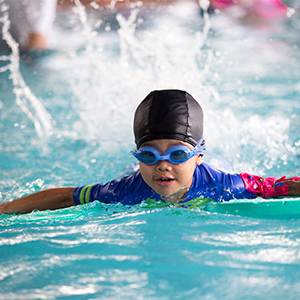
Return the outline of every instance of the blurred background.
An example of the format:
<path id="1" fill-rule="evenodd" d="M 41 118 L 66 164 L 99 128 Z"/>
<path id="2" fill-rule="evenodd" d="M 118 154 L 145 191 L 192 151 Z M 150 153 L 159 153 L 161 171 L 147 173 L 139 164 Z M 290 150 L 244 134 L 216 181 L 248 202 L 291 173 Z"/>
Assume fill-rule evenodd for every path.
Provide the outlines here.
<path id="1" fill-rule="evenodd" d="M 278 0 L 148 1 L 107 1 L 67 0 L 63 1 L 1 0 L 1 59 L 0 87 L 1 191 L 8 192 L 41 178 L 47 186 L 78 185 L 110 180 L 133 170 L 135 162 L 129 151 L 133 149 L 132 118 L 136 106 L 151 90 L 173 88 L 186 90 L 196 98 L 204 109 L 205 119 L 204 134 L 208 149 L 221 155 L 231 163 L 235 172 L 249 172 L 264 176 L 296 175 L 299 167 L 299 48 L 299 13 L 294 2 L 290 0 L 288 7 Z M 218 167 L 223 168 L 216 160 L 211 162 Z"/>

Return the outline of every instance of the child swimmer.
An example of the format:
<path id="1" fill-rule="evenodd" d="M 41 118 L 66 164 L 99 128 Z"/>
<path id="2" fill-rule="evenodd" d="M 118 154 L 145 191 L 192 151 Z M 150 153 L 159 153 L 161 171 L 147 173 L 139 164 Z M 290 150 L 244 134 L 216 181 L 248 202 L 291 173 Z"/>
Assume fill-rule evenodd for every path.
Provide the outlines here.
<path id="1" fill-rule="evenodd" d="M 44 190 L 0 205 L 0 214 L 22 212 L 29 212 L 36 210 L 56 209 L 93 202 L 97 200 L 104 203 L 121 203 L 125 205 L 134 205 L 149 200 L 176 203 L 181 206 L 188 207 L 196 202 L 200 203 L 204 198 L 220 202 L 235 199 L 253 199 L 257 197 L 268 198 L 282 196 L 300 196 L 300 177 L 286 178 L 277 179 L 272 177 L 264 178 L 246 173 L 236 174 L 231 174 L 218 170 L 202 161 L 202 155 L 207 154 L 218 158 L 224 162 L 224 160 L 212 153 L 205 150 L 205 142 L 203 138 L 203 112 L 197 101 L 187 92 L 179 90 L 160 90 L 151 92 L 140 104 L 136 110 L 134 120 L 134 129 L 135 141 L 137 150 L 132 153 L 139 161 L 140 168 L 133 173 L 120 179 L 113 180 L 105 184 L 97 184 L 78 187 L 67 187 Z"/>

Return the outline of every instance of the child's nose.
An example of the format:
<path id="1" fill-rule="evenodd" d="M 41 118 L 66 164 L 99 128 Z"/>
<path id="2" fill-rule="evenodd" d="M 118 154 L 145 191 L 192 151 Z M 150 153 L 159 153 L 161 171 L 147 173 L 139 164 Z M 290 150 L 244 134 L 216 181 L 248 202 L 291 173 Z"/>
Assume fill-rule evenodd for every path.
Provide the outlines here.
<path id="1" fill-rule="evenodd" d="M 167 160 L 161 160 L 157 162 L 156 166 L 156 170 L 159 171 L 170 171 L 172 167 L 171 163 Z"/>

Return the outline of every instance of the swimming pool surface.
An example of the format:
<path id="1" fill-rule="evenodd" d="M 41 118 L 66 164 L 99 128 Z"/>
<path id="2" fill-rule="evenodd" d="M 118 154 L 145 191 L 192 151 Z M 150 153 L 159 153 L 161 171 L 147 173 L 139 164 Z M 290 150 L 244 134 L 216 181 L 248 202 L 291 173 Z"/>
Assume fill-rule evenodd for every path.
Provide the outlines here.
<path id="1" fill-rule="evenodd" d="M 132 128 L 133 113 L 137 105 L 151 90 L 169 88 L 184 89 L 193 95 L 203 107 L 205 119 L 204 133 L 207 149 L 221 155 L 230 162 L 235 172 L 246 172 L 262 176 L 299 176 L 300 152 L 300 61 L 299 14 L 275 20 L 238 21 L 223 11 L 212 15 L 201 14 L 197 3 L 184 1 L 173 5 L 144 8 L 137 3 L 130 8 L 115 11 L 78 7 L 58 11 L 53 33 L 53 50 L 43 54 L 35 53 L 22 55 L 18 72 L 12 73 L 4 68 L 11 62 L 2 59 L 8 52 L 1 53 L 0 91 L 0 202 L 6 201 L 47 188 L 62 186 L 78 186 L 111 180 L 132 171 L 137 166 L 130 152 L 134 147 Z M 253 299 L 300 299 L 300 229 L 299 218 L 261 218 L 245 217 L 172 207 L 168 208 L 127 207 L 120 205 L 108 205 L 96 203 L 59 210 L 0 216 L 0 299 Z M 222 164 L 205 156 L 205 161 L 223 169 Z M 86 13 L 89 21 L 83 21 Z"/>

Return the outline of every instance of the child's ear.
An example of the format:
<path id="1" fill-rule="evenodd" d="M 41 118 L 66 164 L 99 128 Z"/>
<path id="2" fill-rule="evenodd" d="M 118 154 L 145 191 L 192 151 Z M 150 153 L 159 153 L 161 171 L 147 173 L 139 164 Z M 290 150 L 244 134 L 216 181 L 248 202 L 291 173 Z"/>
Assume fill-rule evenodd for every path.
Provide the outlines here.
<path id="1" fill-rule="evenodd" d="M 202 161 L 202 156 L 199 154 L 197 157 L 196 163 L 197 165 L 201 165 Z"/>

